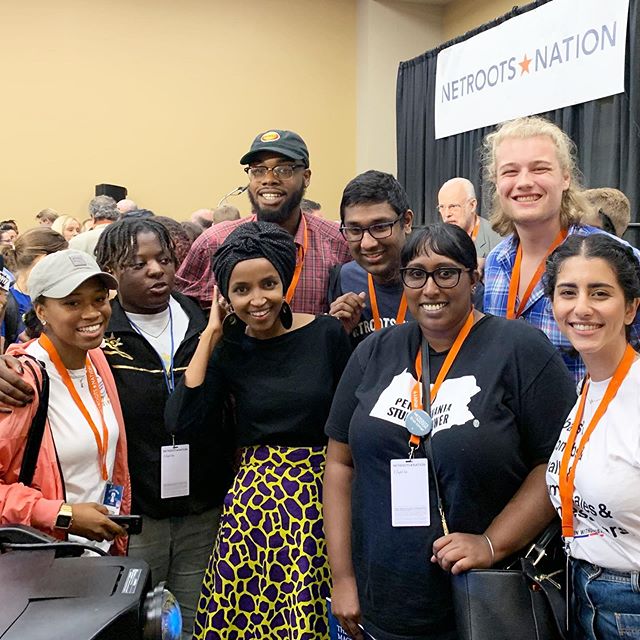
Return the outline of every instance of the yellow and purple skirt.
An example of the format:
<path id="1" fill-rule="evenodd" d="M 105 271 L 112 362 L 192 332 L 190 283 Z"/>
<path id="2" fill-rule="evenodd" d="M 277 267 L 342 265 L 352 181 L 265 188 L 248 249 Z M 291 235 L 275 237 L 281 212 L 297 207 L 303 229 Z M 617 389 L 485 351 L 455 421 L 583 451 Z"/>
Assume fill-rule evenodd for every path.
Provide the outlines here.
<path id="1" fill-rule="evenodd" d="M 322 485 L 326 456 L 326 447 L 298 448 L 263 446 L 243 448 L 240 467 L 225 501 L 217 538 L 205 575 L 195 621 L 194 639 L 203 640 L 252 640 L 256 639 L 293 640 L 327 640 L 326 597 L 330 595 L 330 573 L 327 558 L 322 515 Z"/>

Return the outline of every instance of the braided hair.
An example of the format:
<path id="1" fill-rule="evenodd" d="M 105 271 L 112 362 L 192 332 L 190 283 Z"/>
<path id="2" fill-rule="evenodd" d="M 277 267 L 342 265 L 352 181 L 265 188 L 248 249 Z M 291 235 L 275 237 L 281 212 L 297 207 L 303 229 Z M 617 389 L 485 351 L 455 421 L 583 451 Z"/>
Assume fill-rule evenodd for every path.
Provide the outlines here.
<path id="1" fill-rule="evenodd" d="M 296 248 L 291 234 L 275 224 L 267 222 L 251 221 L 241 225 L 231 232 L 216 252 L 213 259 L 213 271 L 222 295 L 228 300 L 228 291 L 231 274 L 235 266 L 242 261 L 259 258 L 265 258 L 271 263 L 278 273 L 281 279 L 285 293 L 292 280 L 296 264 Z"/>
<path id="2" fill-rule="evenodd" d="M 101 269 L 111 272 L 122 269 L 131 263 L 137 252 L 137 238 L 140 233 L 153 233 L 157 238 L 163 251 L 167 252 L 176 264 L 176 258 L 174 242 L 165 226 L 152 218 L 127 217 L 108 225 L 99 237 L 95 250 L 96 260 Z"/>

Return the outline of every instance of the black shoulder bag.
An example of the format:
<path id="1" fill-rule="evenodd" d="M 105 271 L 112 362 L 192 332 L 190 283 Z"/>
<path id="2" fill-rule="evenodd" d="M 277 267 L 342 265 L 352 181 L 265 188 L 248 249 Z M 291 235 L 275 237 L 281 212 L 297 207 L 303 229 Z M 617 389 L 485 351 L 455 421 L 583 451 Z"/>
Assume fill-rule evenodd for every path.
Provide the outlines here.
<path id="1" fill-rule="evenodd" d="M 44 366 L 34 360 L 37 366 L 41 367 L 42 379 L 41 386 L 38 382 L 38 377 L 34 368 L 31 362 L 27 361 L 22 363 L 32 371 L 38 396 L 38 407 L 34 416 L 28 433 L 26 445 L 18 480 L 26 486 L 30 485 L 33 479 L 43 437 L 48 410 L 49 388 L 49 378 Z"/>
<path id="2" fill-rule="evenodd" d="M 560 542 L 560 522 L 556 517 L 523 557 L 516 560 L 507 568 L 474 569 L 451 577 L 451 585 L 455 618 L 459 640 L 567 640 L 566 595 L 563 590 L 566 574 L 566 560 Z M 430 435 L 423 440 L 425 453 L 432 471 L 438 507 L 445 535 L 449 534 L 434 462 Z M 424 339 L 422 345 L 423 374 L 422 378 L 424 407 L 427 412 L 431 413 L 429 388 L 430 376 L 428 345 Z"/>

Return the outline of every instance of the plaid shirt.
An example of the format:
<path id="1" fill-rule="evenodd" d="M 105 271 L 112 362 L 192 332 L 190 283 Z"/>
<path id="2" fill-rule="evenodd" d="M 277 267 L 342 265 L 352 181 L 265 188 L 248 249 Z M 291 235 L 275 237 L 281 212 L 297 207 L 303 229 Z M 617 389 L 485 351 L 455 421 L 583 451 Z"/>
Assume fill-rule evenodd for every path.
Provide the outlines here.
<path id="1" fill-rule="evenodd" d="M 506 317 L 509 286 L 518 246 L 517 236 L 513 235 L 507 238 L 491 251 L 487 257 L 484 270 L 485 284 L 484 311 L 493 315 Z M 520 318 L 541 329 L 560 352 L 567 366 L 577 382 L 581 381 L 586 372 L 585 366 L 569 342 L 562 334 L 553 316 L 551 300 L 544 295 L 542 279 L 535 287 Z M 598 228 L 587 226 L 572 226 L 569 230 L 569 234 L 587 235 L 604 232 Z M 640 313 L 636 317 L 631 329 L 631 341 L 637 340 L 640 335 Z M 640 260 L 640 252 L 634 248 L 636 255 Z"/>
<path id="2" fill-rule="evenodd" d="M 327 313 L 329 309 L 327 294 L 330 269 L 337 264 L 341 264 L 351 260 L 347 244 L 340 232 L 338 224 L 309 214 L 303 214 L 306 220 L 308 232 L 308 245 L 300 278 L 291 305 L 293 312 L 306 313 L 316 315 Z M 235 228 L 249 221 L 255 220 L 255 215 L 238 220 L 223 222 L 209 228 L 195 241 L 176 275 L 176 287 L 182 293 L 198 300 L 201 306 L 205 309 L 211 308 L 215 280 L 212 270 L 212 256 L 220 245 Z M 303 246 L 303 227 L 299 224 L 294 240 L 297 246 Z"/>

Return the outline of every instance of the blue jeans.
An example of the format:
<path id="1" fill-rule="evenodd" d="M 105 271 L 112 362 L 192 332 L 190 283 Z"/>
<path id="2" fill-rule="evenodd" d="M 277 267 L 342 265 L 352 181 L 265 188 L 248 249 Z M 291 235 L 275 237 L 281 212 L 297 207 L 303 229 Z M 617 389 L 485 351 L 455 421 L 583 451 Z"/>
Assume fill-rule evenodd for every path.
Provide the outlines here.
<path id="1" fill-rule="evenodd" d="M 215 508 L 198 515 L 178 516 L 158 520 L 144 515 L 142 535 L 130 536 L 129 556 L 145 560 L 151 567 L 153 586 L 162 581 L 167 581 L 167 587 L 176 597 L 182 610 L 183 624 L 182 640 L 192 639 L 195 611 L 205 570 L 217 532 L 221 508 Z"/>
<path id="2" fill-rule="evenodd" d="M 626 573 L 605 569 L 581 560 L 573 560 L 573 608 L 574 636 L 575 640 L 589 640 L 640 639 L 640 571 Z"/>

